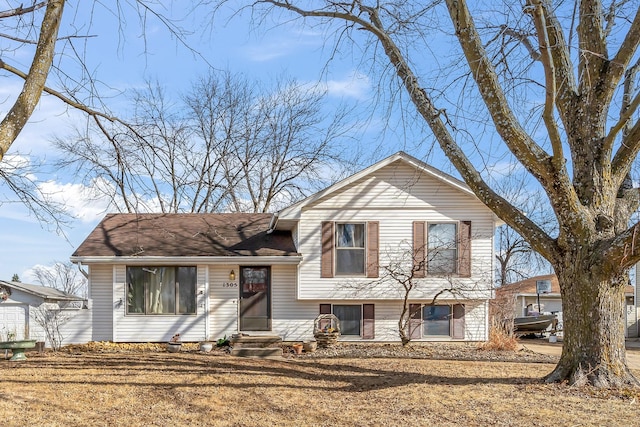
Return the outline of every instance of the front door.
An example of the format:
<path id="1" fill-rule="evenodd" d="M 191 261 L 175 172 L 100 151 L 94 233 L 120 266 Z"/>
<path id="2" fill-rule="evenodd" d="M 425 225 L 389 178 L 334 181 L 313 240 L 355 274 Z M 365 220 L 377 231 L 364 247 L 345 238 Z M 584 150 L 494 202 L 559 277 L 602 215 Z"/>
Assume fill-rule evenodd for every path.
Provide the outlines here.
<path id="1" fill-rule="evenodd" d="M 271 292 L 270 267 L 240 267 L 240 294 L 239 298 L 240 302 L 240 331 L 271 331 Z"/>

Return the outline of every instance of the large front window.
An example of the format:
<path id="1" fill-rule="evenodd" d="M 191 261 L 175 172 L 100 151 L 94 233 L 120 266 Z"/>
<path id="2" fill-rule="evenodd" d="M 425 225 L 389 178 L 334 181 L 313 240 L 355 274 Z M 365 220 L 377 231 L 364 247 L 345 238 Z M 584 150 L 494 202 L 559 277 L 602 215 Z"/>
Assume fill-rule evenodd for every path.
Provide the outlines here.
<path id="1" fill-rule="evenodd" d="M 430 274 L 445 274 L 457 272 L 457 228 L 455 223 L 434 223 L 428 225 L 427 270 Z"/>
<path id="2" fill-rule="evenodd" d="M 127 267 L 127 314 L 161 315 L 176 314 L 196 314 L 196 290 L 197 274 L 196 267 L 155 267 Z"/>
<path id="3" fill-rule="evenodd" d="M 365 224 L 361 223 L 338 223 L 336 226 L 336 274 L 341 275 L 365 274 Z"/>

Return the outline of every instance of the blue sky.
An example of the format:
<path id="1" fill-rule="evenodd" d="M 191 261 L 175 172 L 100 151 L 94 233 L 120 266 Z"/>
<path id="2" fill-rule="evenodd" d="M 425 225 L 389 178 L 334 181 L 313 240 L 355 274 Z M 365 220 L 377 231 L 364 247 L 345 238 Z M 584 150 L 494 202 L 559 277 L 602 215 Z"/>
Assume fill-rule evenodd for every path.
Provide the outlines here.
<path id="1" fill-rule="evenodd" d="M 157 21 L 149 19 L 144 33 L 140 27 L 137 15 L 126 9 L 125 21 L 119 28 L 117 18 L 103 9 L 95 9 L 91 34 L 95 36 L 88 40 L 88 66 L 109 89 L 104 92 L 111 95 L 143 86 L 146 78 L 158 80 L 170 94 L 186 90 L 198 75 L 204 74 L 209 66 L 245 74 L 249 77 L 272 79 L 282 74 L 297 78 L 299 82 L 314 84 L 321 80 L 328 93 L 329 100 L 354 102 L 366 110 L 375 91 L 375 84 L 367 73 L 358 67 L 358 60 L 343 54 L 331 62 L 329 68 L 325 69 L 329 52 L 325 47 L 323 35 L 299 26 L 299 21 L 291 21 L 277 26 L 269 25 L 270 31 L 252 30 L 247 19 L 237 18 L 227 23 L 225 19 L 216 20 L 212 26 L 204 26 L 208 19 L 203 13 L 185 17 L 180 24 L 195 31 L 185 40 L 198 54 L 191 52 L 180 43 Z M 5 203 L 0 206 L 0 228 L 3 234 L 0 249 L 0 279 L 9 280 L 15 272 L 25 282 L 33 281 L 29 270 L 38 265 L 47 266 L 56 261 L 66 261 L 106 212 L 106 203 L 93 202 L 87 203 L 83 195 L 88 189 L 74 182 L 72 177 L 54 171 L 37 176 L 49 189 L 56 192 L 57 200 L 65 203 L 69 212 L 76 218 L 61 234 L 36 221 L 20 203 Z M 49 142 L 54 135 L 62 136 L 69 131 L 72 123 L 82 120 L 82 116 L 52 97 L 44 96 L 31 120 L 5 157 L 5 161 L 31 161 L 35 157 L 44 158 L 47 163 L 55 156 Z M 384 118 L 372 119 L 358 137 L 365 144 L 378 145 Z M 362 162 L 369 165 L 401 148 L 419 157 L 421 153 L 412 153 L 410 148 L 398 142 L 372 154 Z M 0 99 L 11 99 L 19 92 L 22 81 L 5 76 L 0 91 Z M 73 15 L 75 24 L 89 22 L 89 10 L 77 10 L 70 3 L 66 11 L 69 21 Z M 12 58 L 9 54 L 6 59 L 25 68 L 29 58 L 22 52 L 15 52 Z M 116 113 L 124 103 L 122 98 L 114 97 L 108 99 Z M 71 23 L 65 23 L 60 30 L 60 36 L 70 35 Z M 442 168 L 445 162 L 441 160 L 433 165 Z M 83 7 L 94 2 L 79 2 Z"/>

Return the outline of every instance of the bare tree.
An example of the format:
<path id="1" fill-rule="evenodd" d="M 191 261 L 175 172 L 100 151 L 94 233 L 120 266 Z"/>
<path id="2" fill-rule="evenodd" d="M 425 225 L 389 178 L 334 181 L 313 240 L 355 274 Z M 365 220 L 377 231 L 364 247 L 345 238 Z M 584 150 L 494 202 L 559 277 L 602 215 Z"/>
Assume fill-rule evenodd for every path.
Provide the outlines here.
<path id="1" fill-rule="evenodd" d="M 549 272 L 550 266 L 543 256 L 535 251 L 524 237 L 508 225 L 504 224 L 497 228 L 495 237 L 496 259 L 496 285 L 500 286 L 522 280 L 535 275 L 539 275 L 541 271 Z M 496 185 L 498 190 L 503 197 L 521 208 L 528 218 L 536 222 L 539 226 L 550 234 L 557 233 L 557 224 L 549 203 L 544 193 L 528 184 L 530 177 L 510 170 L 509 179 L 500 180 Z"/>
<path id="2" fill-rule="evenodd" d="M 294 203 L 312 192 L 324 188 L 343 176 L 349 164 L 341 147 L 351 127 L 347 124 L 348 112 L 342 105 L 329 114 L 324 112 L 325 93 L 307 85 L 302 85 L 291 79 L 278 79 L 271 90 L 262 88 L 257 82 L 250 82 L 226 73 L 222 78 L 210 74 L 198 82 L 186 99 L 192 116 L 196 118 L 199 136 L 210 145 L 221 145 L 220 155 L 232 210 L 244 212 L 264 212 L 276 210 Z M 222 134 L 220 138 L 211 140 L 216 133 Z"/>
<path id="3" fill-rule="evenodd" d="M 384 298 L 397 294 L 401 300 L 401 308 L 398 319 L 398 334 L 403 346 L 410 343 L 415 331 L 422 327 L 423 322 L 416 318 L 415 306 L 434 305 L 440 301 L 455 302 L 490 298 L 493 290 L 492 280 L 489 274 L 481 274 L 485 271 L 490 272 L 489 266 L 472 265 L 471 260 L 461 255 L 464 246 L 471 245 L 471 240 L 456 238 L 448 239 L 436 239 L 421 246 L 415 247 L 413 242 L 402 240 L 397 247 L 386 248 L 379 264 L 379 279 L 364 281 L 346 281 L 340 286 L 351 291 L 354 297 L 363 293 Z M 469 263 L 466 268 L 462 263 Z M 467 274 L 462 270 L 468 270 Z M 452 254 L 457 254 L 455 258 Z"/>
<path id="4" fill-rule="evenodd" d="M 51 266 L 37 266 L 33 268 L 33 274 L 35 274 L 37 282 L 44 286 L 56 289 L 72 295 L 87 298 L 88 292 L 86 278 L 80 272 L 76 266 L 70 262 L 56 262 Z"/>
<path id="5" fill-rule="evenodd" d="M 30 309 L 30 317 L 44 330 L 44 341 L 49 343 L 49 344 L 54 351 L 58 351 L 62 346 L 64 339 L 62 332 L 63 325 L 69 321 L 71 317 L 59 304 L 53 303 L 44 303 L 39 306 Z"/>
<path id="6" fill-rule="evenodd" d="M 340 140 L 349 129 L 344 123 L 346 116 L 342 109 L 328 117 L 322 110 L 323 94 L 289 81 L 279 82 L 270 91 L 249 80 L 224 73 L 220 75 L 210 74 L 197 81 L 181 103 L 170 101 L 159 84 L 151 85 L 143 92 L 137 92 L 134 97 L 135 112 L 129 127 L 102 127 L 91 135 L 78 131 L 77 139 L 59 138 L 56 146 L 66 155 L 61 166 L 73 167 L 80 178 L 88 185 L 103 183 L 97 186 L 122 211 L 201 212 L 234 211 L 249 212 L 266 212 L 292 203 L 305 196 L 317 186 L 326 186 L 338 179 L 347 164 L 341 156 Z"/>
<path id="7" fill-rule="evenodd" d="M 477 196 L 552 264 L 559 280 L 564 304 L 564 348 L 559 363 L 545 381 L 605 387 L 640 384 L 626 366 L 623 317 L 624 286 L 628 283 L 628 269 L 640 260 L 639 223 L 630 224 L 631 214 L 638 208 L 638 190 L 623 186 L 640 149 L 640 123 L 637 119 L 640 93 L 624 82 L 635 81 L 638 46 L 640 42 L 640 11 L 635 2 L 611 2 L 605 7 L 600 0 L 561 2 L 526 0 L 524 8 L 505 1 L 500 8 L 492 2 L 473 3 L 473 12 L 464 0 L 451 0 L 428 2 L 354 0 L 345 2 L 325 1 L 312 3 L 284 0 L 258 0 L 251 6 L 265 13 L 288 11 L 314 26 L 325 25 L 335 32 L 336 48 L 356 45 L 370 47 L 375 59 L 384 58 L 387 68 L 393 70 L 417 111 L 428 124 L 444 153 Z M 547 195 L 558 224 L 558 235 L 551 235 L 497 193 L 482 176 L 481 170 L 497 147 L 489 146 L 498 138 L 507 150 L 499 150 L 501 156 L 512 156 L 533 176 Z M 456 64 L 465 64 L 466 76 L 453 76 L 455 68 L 437 69 L 458 47 L 462 58 L 453 58 Z M 461 96 L 451 103 L 457 85 Z M 446 43 L 446 50 L 436 48 L 436 43 Z M 482 125 L 493 137 L 483 133 Z"/>

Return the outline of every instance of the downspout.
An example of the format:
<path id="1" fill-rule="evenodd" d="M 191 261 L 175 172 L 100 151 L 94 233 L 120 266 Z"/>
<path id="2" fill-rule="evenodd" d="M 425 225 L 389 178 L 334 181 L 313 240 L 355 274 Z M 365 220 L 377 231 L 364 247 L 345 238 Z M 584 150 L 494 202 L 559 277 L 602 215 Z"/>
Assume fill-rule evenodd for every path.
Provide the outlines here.
<path id="1" fill-rule="evenodd" d="M 267 230 L 267 234 L 271 234 L 274 231 L 278 221 L 278 213 L 274 213 L 272 217 L 269 225 L 269 229 Z"/>
<path id="2" fill-rule="evenodd" d="M 73 264 L 76 264 L 78 269 L 83 276 L 88 280 L 89 278 L 89 273 L 84 270 L 83 270 L 81 261 L 78 261 Z"/>

